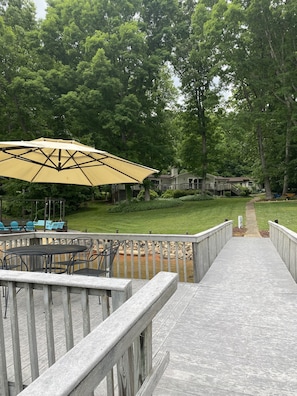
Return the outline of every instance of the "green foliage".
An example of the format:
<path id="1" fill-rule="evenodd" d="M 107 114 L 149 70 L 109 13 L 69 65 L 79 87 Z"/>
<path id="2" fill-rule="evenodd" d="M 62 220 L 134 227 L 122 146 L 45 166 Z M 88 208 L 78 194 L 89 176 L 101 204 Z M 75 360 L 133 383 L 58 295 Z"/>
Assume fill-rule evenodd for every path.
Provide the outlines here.
<path id="1" fill-rule="evenodd" d="M 5 215 L 14 216 L 22 218 L 24 209 L 27 216 L 31 216 L 35 217 L 35 206 L 32 210 L 31 202 L 35 200 L 42 200 L 38 204 L 38 216 L 43 219 L 44 207 L 43 199 L 48 198 L 65 199 L 65 206 L 66 214 L 72 213 L 79 209 L 82 203 L 88 201 L 94 197 L 96 190 L 90 187 L 82 186 L 77 186 L 57 184 L 48 184 L 30 183 L 14 179 L 4 179 L 1 186 L 2 198 L 5 203 L 3 210 Z M 56 213 L 59 211 L 58 208 Z"/>
<path id="2" fill-rule="evenodd" d="M 109 212 L 114 213 L 123 213 L 132 212 L 145 211 L 159 209 L 169 208 L 176 207 L 182 204 L 182 203 L 177 200 L 153 200 L 155 201 L 143 202 L 145 201 L 135 202 L 128 202 L 126 201 L 119 204 L 109 209 Z"/>
<path id="3" fill-rule="evenodd" d="M 167 199 L 170 198 L 179 198 L 184 196 L 193 195 L 197 194 L 199 192 L 196 190 L 175 190 L 167 189 L 161 196 L 161 198 Z"/>
<path id="4" fill-rule="evenodd" d="M 255 206 L 257 221 L 259 229 L 264 230 L 268 230 L 269 228 L 268 221 L 273 221 L 278 220 L 279 224 L 284 226 L 297 233 L 297 225 L 296 221 L 297 211 L 297 202 L 293 200 L 289 200 L 287 201 L 268 201 L 256 202 Z"/>
<path id="5" fill-rule="evenodd" d="M 102 232 L 106 233 L 119 231 L 125 233 L 147 233 L 150 231 L 154 233 L 169 234 L 183 234 L 187 233 L 192 234 L 202 231 L 224 222 L 226 218 L 237 224 L 239 214 L 245 216 L 245 207 L 250 198 L 234 198 L 232 199 L 218 199 L 195 202 L 182 202 L 179 200 L 173 200 L 174 205 L 178 201 L 179 206 L 141 211 L 112 213 L 108 210 L 114 206 L 104 203 L 91 202 L 88 206 L 67 217 L 67 221 L 70 229 L 83 231 L 87 229 L 90 232 Z M 167 201 L 155 201 L 151 203 L 154 204 L 159 203 L 163 205 Z M 150 204 L 145 202 L 139 204 Z"/>
<path id="6" fill-rule="evenodd" d="M 70 1 L 61 0 L 49 1 L 47 14 L 44 22 L 36 22 L 34 4 L 26 0 L 9 0 L 0 4 L 0 140 L 28 140 L 39 136 L 75 139 L 140 163 L 159 169 L 167 170 L 172 165 L 181 165 L 205 178 L 207 172 L 228 176 L 252 175 L 265 184 L 267 195 L 273 188 L 286 191 L 297 186 L 296 169 L 297 144 L 296 121 L 296 42 L 297 8 L 295 1 L 223 1 L 123 0 L 86 2 L 82 0 Z M 65 191 L 72 211 L 90 193 L 72 188 Z M 179 108 L 176 103 L 176 89 L 172 86 L 171 64 L 179 79 L 184 100 Z M 39 186 L 34 189 L 37 197 L 65 193 L 54 188 Z M 226 87 L 230 100 L 226 99 Z"/>
<path id="7" fill-rule="evenodd" d="M 242 186 L 238 185 L 237 184 L 236 188 L 239 189 L 240 193 L 240 196 L 246 197 L 250 195 L 251 192 L 249 188 L 247 187 Z"/>
<path id="8" fill-rule="evenodd" d="M 214 197 L 208 194 L 197 194 L 193 195 L 189 195 L 180 197 L 179 200 L 186 201 L 198 201 L 213 200 L 214 198 Z"/>
<path id="9" fill-rule="evenodd" d="M 158 199 L 157 198 L 159 197 L 158 193 L 154 190 L 149 189 L 151 190 L 149 190 L 150 200 Z M 144 189 L 140 190 L 140 191 L 137 196 L 137 200 L 142 201 L 146 200 L 145 199 L 145 190 Z"/>

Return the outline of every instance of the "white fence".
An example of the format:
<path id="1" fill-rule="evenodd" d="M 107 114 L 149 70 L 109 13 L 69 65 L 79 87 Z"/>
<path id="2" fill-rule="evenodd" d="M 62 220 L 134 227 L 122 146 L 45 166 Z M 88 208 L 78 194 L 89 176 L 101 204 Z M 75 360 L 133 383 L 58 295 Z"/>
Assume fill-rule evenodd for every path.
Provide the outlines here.
<path id="1" fill-rule="evenodd" d="M 33 381 L 46 369 L 51 366 L 80 340 L 87 335 L 132 295 L 132 285 L 131 280 L 87 277 L 14 271 L 0 270 L 0 285 L 5 292 L 9 292 L 8 298 L 9 310 L 7 319 L 3 319 L 1 303 L 0 308 L 0 396 L 15 395 L 22 391 L 24 385 Z M 109 374 L 107 381 L 113 376 Z"/>
<path id="2" fill-rule="evenodd" d="M 276 248 L 280 256 L 286 265 L 292 276 L 297 283 L 297 234 L 289 229 L 275 222 L 269 221 L 269 232 L 270 238 L 272 242 Z"/>
<path id="3" fill-rule="evenodd" d="M 28 329 L 30 350 L 33 357 L 31 361 L 32 377 L 33 382 L 22 391 L 22 370 L 17 367 L 18 377 L 15 382 L 15 388 L 10 388 L 7 378 L 4 326 L 0 308 L 0 375 L 0 393 L 4 396 L 19 394 L 33 396 L 92 395 L 103 379 L 107 378 L 106 395 L 114 395 L 116 388 L 118 395 L 147 395 L 151 394 L 168 363 L 169 357 L 168 353 L 152 358 L 152 320 L 174 293 L 177 287 L 177 274 L 160 273 L 137 292 L 74 346 L 71 341 L 66 353 L 39 376 L 37 354 L 33 351 L 38 348 L 35 342 L 36 334 L 34 307 L 31 294 L 32 288 L 42 288 L 45 292 L 45 308 L 50 319 L 46 323 L 51 335 L 56 325 L 51 314 L 52 299 L 48 297 L 48 290 L 62 288 L 65 311 L 65 327 L 66 335 L 71 338 L 72 323 L 69 308 L 69 292 L 83 288 L 82 300 L 86 302 L 85 297 L 88 287 L 84 282 L 90 281 L 93 285 L 92 291 L 95 295 L 97 289 L 100 295 L 105 295 L 106 284 L 115 285 L 120 281 L 116 279 L 103 279 L 83 280 L 84 277 L 52 274 L 12 273 L 16 271 L 0 271 L 0 284 L 8 286 L 14 295 L 10 302 L 15 304 L 15 286 L 22 286 L 26 289 Z M 11 317 L 12 333 L 13 340 L 16 345 L 14 349 L 14 360 L 15 366 L 20 365 L 23 358 L 19 344 L 18 313 L 14 306 L 14 313 Z M 122 289 L 125 296 L 130 295 L 130 280 Z M 114 377 L 112 371 L 117 364 L 117 388 L 114 383 Z M 93 288 L 97 280 L 98 289 Z M 118 293 L 116 286 L 114 292 Z M 101 280 L 105 285 L 100 284 Z M 118 302 L 124 300 L 120 298 Z"/>
<path id="4" fill-rule="evenodd" d="M 75 238 L 80 239 L 82 244 L 86 240 L 92 239 L 94 244 L 94 250 L 97 251 L 108 241 L 117 240 L 121 242 L 121 247 L 114 261 L 113 272 L 113 276 L 120 278 L 143 279 L 150 279 L 161 271 L 176 272 L 179 276 L 179 281 L 184 282 L 193 282 L 198 283 L 203 277 L 222 248 L 232 236 L 233 225 L 232 221 L 227 221 L 221 224 L 203 232 L 193 235 L 138 234 L 130 234 L 114 233 L 110 234 L 94 233 L 52 232 L 32 232 L 34 233 L 0 235 L 0 249 L 3 251 L 10 247 L 33 244 L 50 243 L 68 243 Z"/>

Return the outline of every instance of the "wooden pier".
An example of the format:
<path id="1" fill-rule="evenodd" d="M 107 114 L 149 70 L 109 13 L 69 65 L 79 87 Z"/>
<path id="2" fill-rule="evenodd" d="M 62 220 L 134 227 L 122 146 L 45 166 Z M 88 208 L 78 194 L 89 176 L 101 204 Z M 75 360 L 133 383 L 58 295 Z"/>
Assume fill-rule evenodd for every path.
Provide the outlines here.
<path id="1" fill-rule="evenodd" d="M 153 322 L 153 353 L 169 351 L 171 360 L 154 393 L 155 396 L 240 396 L 244 395 L 279 396 L 297 396 L 297 286 L 269 238 L 231 238 L 223 248 L 202 280 L 199 284 L 187 283 L 179 283 L 177 291 L 157 315 Z M 133 280 L 133 294 L 148 281 L 144 280 Z M 104 391 L 100 387 L 95 394 L 103 395 Z M 21 294 L 17 298 L 22 301 Z M 95 304 L 98 308 L 98 299 Z M 10 326 L 8 319 L 6 325 Z"/>
<path id="2" fill-rule="evenodd" d="M 170 350 L 170 362 L 154 394 L 158 396 L 201 396 L 237 396 L 241 395 L 297 396 L 297 286 L 270 240 L 266 238 L 232 238 L 224 247 L 200 284 L 179 284 L 178 290 L 159 314 L 154 323 L 154 338 L 157 342 L 156 349 Z"/>

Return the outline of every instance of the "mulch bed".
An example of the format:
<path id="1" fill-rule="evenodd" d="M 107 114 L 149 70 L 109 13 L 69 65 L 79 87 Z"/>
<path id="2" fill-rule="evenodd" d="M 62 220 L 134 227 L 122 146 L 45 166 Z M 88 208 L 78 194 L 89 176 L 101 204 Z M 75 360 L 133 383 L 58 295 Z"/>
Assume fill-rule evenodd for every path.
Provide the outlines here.
<path id="1" fill-rule="evenodd" d="M 242 228 L 234 227 L 233 230 L 233 236 L 236 237 L 243 237 L 245 234 L 247 230 L 247 228 Z M 267 230 L 260 230 L 260 235 L 264 238 L 269 238 L 269 231 Z"/>
<path id="2" fill-rule="evenodd" d="M 236 237 L 242 237 L 246 234 L 244 233 L 248 230 L 245 228 L 233 227 L 233 236 Z"/>

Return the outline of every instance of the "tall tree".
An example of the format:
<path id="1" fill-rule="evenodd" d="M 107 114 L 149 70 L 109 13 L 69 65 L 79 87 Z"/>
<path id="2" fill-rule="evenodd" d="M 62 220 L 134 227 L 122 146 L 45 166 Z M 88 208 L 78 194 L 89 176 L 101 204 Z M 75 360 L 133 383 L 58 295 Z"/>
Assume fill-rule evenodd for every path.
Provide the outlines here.
<path id="1" fill-rule="evenodd" d="M 210 113 L 214 111 L 218 103 L 217 90 L 215 84 L 215 74 L 213 50 L 206 38 L 205 31 L 210 15 L 210 11 L 208 6 L 200 2 L 196 7 L 191 19 L 191 23 L 188 28 L 183 22 L 184 30 L 184 37 L 176 51 L 176 57 L 174 60 L 175 69 L 181 80 L 182 88 L 182 92 L 185 98 L 184 135 L 184 141 L 181 151 L 181 156 L 186 167 L 202 176 L 202 190 L 205 191 L 206 181 L 206 176 L 209 169 L 209 152 L 212 140 L 211 135 L 213 131 L 210 117 Z"/>
<path id="2" fill-rule="evenodd" d="M 234 90 L 234 108 L 243 115 L 242 120 L 246 119 L 246 131 L 253 131 L 257 142 L 263 180 L 265 187 L 267 198 L 272 198 L 271 183 L 276 176 L 275 161 L 278 161 L 277 178 L 283 178 L 283 187 L 285 192 L 288 185 L 288 163 L 290 156 L 290 148 L 292 141 L 292 125 L 294 125 L 293 109 L 296 105 L 294 87 L 294 70 L 293 66 L 295 57 L 296 24 L 293 20 L 296 12 L 292 14 L 292 2 L 262 0 L 242 1 L 230 1 L 219 0 L 212 8 L 212 20 L 209 26 L 209 38 L 216 49 L 219 64 L 223 65 L 221 76 L 226 82 L 231 83 Z M 282 133 L 281 129 L 286 130 L 286 134 Z M 288 103 L 292 100 L 292 104 Z"/>
<path id="3" fill-rule="evenodd" d="M 54 67 L 63 72 L 55 74 L 67 79 L 67 74 L 62 74 L 68 66 L 72 73 L 71 84 L 64 84 L 65 90 L 58 92 L 53 104 L 55 120 L 61 121 L 57 126 L 65 135 L 69 131 L 73 136 L 132 160 L 163 168 L 166 161 L 164 154 L 169 155 L 170 136 L 167 131 L 166 122 L 167 99 L 172 89 L 168 83 L 169 79 L 165 71 L 167 62 L 174 44 L 171 32 L 178 3 L 174 0 L 165 3 L 160 0 L 146 3 L 138 0 L 130 1 L 74 1 L 50 0 L 48 14 L 42 26 L 41 36 L 44 44 L 44 51 L 54 59 Z M 166 94 L 161 95 L 161 89 Z"/>
<path id="4" fill-rule="evenodd" d="M 47 107 L 41 105 L 48 95 L 48 90 L 45 86 L 38 65 L 38 55 L 39 43 L 37 25 L 35 18 L 35 8 L 32 2 L 26 0 L 22 1 L 11 0 L 7 2 L 0 1 L 0 39 L 1 43 L 0 48 L 1 65 L 0 82 L 1 87 L 0 102 L 1 135 L 6 138 L 17 139 L 35 137 L 37 132 L 44 124 L 44 116 L 43 109 Z"/>

